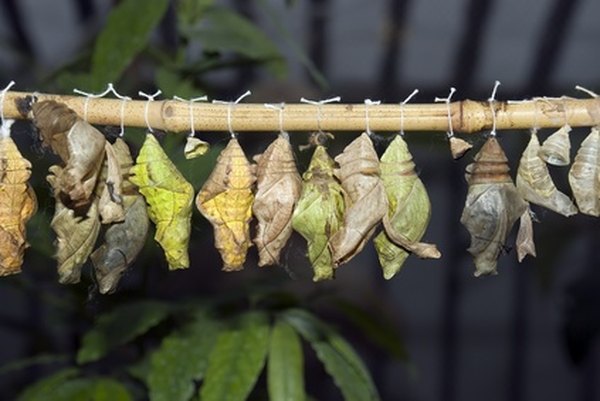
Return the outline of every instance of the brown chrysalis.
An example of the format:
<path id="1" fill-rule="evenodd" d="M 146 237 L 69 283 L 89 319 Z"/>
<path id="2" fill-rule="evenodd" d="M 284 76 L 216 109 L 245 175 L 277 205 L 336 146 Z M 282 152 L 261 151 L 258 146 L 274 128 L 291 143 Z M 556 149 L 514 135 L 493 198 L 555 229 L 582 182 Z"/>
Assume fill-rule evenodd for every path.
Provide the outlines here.
<path id="1" fill-rule="evenodd" d="M 600 132 L 598 127 L 593 127 L 590 133 L 583 141 L 577 153 L 569 173 L 569 182 L 575 198 L 578 207 L 581 213 L 591 215 L 596 217 L 600 216 Z"/>

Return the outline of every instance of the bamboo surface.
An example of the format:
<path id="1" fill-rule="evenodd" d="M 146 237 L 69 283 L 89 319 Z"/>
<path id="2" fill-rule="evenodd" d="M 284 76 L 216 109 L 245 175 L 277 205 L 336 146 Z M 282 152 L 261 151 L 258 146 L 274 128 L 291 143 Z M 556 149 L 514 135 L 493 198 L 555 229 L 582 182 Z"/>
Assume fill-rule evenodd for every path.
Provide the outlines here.
<path id="1" fill-rule="evenodd" d="M 375 131 L 400 131 L 402 119 L 404 131 L 448 131 L 448 103 L 420 104 L 383 104 L 379 105 L 351 104 L 324 104 L 320 106 L 300 103 L 294 104 L 286 104 L 283 113 L 283 128 L 287 131 L 364 131 L 366 126 L 366 106 L 368 109 L 370 130 Z M 573 127 L 600 125 L 600 98 L 578 99 L 564 97 L 560 98 L 542 98 L 525 101 L 493 101 L 497 130 L 559 127 L 567 123 Z M 88 98 L 87 121 L 93 124 L 119 126 L 146 127 L 145 111 L 148 106 L 148 122 L 153 129 L 175 132 L 190 132 L 190 102 L 170 99 L 151 101 L 148 105 L 146 100 L 127 100 L 123 106 L 122 100 L 109 98 Z M 231 125 L 235 131 L 278 131 L 280 127 L 279 112 L 262 104 L 243 103 L 234 105 L 197 102 L 192 104 L 195 131 L 228 131 L 228 109 L 231 115 Z M 492 128 L 493 120 L 492 109 L 488 101 L 463 100 L 450 103 L 452 126 L 455 133 L 475 133 Z M 35 93 L 38 101 L 50 99 L 65 103 L 83 118 L 86 97 L 65 95 Z M 5 94 L 4 111 L 5 118 L 18 119 L 24 117 L 18 113 L 15 101 L 33 93 L 9 91 Z M 121 122 L 121 107 L 125 118 Z"/>

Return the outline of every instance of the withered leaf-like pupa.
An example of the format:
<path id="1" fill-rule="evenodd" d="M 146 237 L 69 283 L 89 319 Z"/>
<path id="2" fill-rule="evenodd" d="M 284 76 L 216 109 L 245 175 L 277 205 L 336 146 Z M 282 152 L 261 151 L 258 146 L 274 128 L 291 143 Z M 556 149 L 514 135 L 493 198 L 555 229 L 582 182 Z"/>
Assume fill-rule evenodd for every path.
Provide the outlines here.
<path id="1" fill-rule="evenodd" d="M 81 269 L 92 251 L 100 229 L 99 213 L 96 200 L 92 201 L 84 216 L 76 215 L 74 211 L 65 206 L 58 195 L 58 178 L 62 169 L 58 166 L 52 166 L 49 170 L 51 174 L 46 178 L 54 190 L 56 205 L 55 212 L 50 224 L 57 237 L 57 249 L 56 258 L 58 262 L 58 268 L 59 282 L 63 284 L 71 284 L 80 282 Z"/>
<path id="2" fill-rule="evenodd" d="M 257 190 L 252 208 L 254 215 L 258 221 L 257 234 L 254 240 L 259 253 L 259 266 L 278 264 L 281 251 L 287 242 L 292 232 L 292 214 L 300 195 L 302 183 L 301 178 L 297 170 L 292 149 L 289 140 L 280 135 L 266 150 L 263 154 L 255 156 L 256 166 Z"/>
<path id="3" fill-rule="evenodd" d="M 565 125 L 547 138 L 542 145 L 539 151 L 539 156 L 547 163 L 556 166 L 565 166 L 570 164 L 570 149 L 571 147 L 569 133 L 571 129 L 570 125 Z"/>
<path id="4" fill-rule="evenodd" d="M 600 132 L 598 127 L 593 127 L 590 133 L 583 141 L 577 153 L 569 173 L 569 182 L 575 198 L 578 207 L 581 213 L 591 215 L 596 217 L 600 216 Z"/>
<path id="5" fill-rule="evenodd" d="M 529 208 L 520 216 L 520 224 L 516 240 L 516 246 L 518 261 L 521 263 L 525 257 L 525 256 L 530 255 L 536 258 L 536 251 L 533 232 L 533 225 L 531 216 L 531 212 Z"/>
<path id="6" fill-rule="evenodd" d="M 422 182 L 414 171 L 414 164 L 406 143 L 401 136 L 396 136 L 382 156 L 381 161 L 381 177 L 387 196 L 389 208 L 384 220 L 384 231 L 377 235 L 374 242 L 385 278 L 390 279 L 399 271 L 410 252 L 420 257 L 439 258 L 441 254 L 434 245 L 419 243 L 425 232 L 431 216 L 431 206 L 427 192 Z"/>
<path id="7" fill-rule="evenodd" d="M 516 181 L 516 186 L 519 193 L 525 200 L 547 208 L 568 217 L 577 213 L 577 209 L 569 197 L 557 189 L 552 180 L 549 174 L 548 168 L 539 155 L 540 151 L 540 145 L 535 131 L 532 131 L 529 143 L 524 151 L 520 160 Z"/>
<path id="8" fill-rule="evenodd" d="M 148 133 L 134 165 L 130 170 L 131 174 L 130 181 L 137 186 L 148 204 L 148 214 L 150 218 L 156 225 L 155 239 L 163 249 L 170 270 L 189 268 L 189 261 L 188 248 L 191 231 L 191 220 L 194 191 L 192 185 L 187 181 L 168 157 L 152 133 Z"/>
<path id="9" fill-rule="evenodd" d="M 363 133 L 346 147 L 343 152 L 335 158 L 340 167 L 336 172 L 344 190 L 345 196 L 346 210 L 343 223 L 339 230 L 331 237 L 329 245 L 331 249 L 336 267 L 347 262 L 361 250 L 372 235 L 377 225 L 386 213 L 388 208 L 386 194 L 380 176 L 379 161 L 371 140 L 367 134 Z"/>
<path id="10" fill-rule="evenodd" d="M 449 139 L 450 148 L 453 159 L 457 160 L 461 158 L 472 148 L 472 144 L 460 138 L 454 137 L 456 136 L 451 136 Z"/>
<path id="11" fill-rule="evenodd" d="M 251 166 L 237 140 L 232 138 L 219 156 L 214 169 L 196 197 L 196 204 L 199 211 L 213 226 L 215 234 L 215 245 L 222 257 L 224 271 L 234 271 L 241 270 L 245 261 L 248 248 L 252 245 L 250 238 L 249 223 L 252 216 L 252 206 L 254 198 L 252 190 L 256 179 Z"/>
<path id="12" fill-rule="evenodd" d="M 484 144 L 472 163 L 466 168 L 466 179 L 469 185 L 467 197 L 461 220 L 471 235 L 471 244 L 468 250 L 473 256 L 476 268 L 475 276 L 497 274 L 496 266 L 498 257 L 508 234 L 514 223 L 527 210 L 527 204 L 518 193 L 510 177 L 509 172 L 508 160 L 495 137 L 491 136 Z"/>
<path id="13" fill-rule="evenodd" d="M 319 281 L 334 278 L 334 264 L 328 244 L 330 237 L 341 227 L 345 207 L 343 189 L 334 174 L 335 163 L 328 155 L 325 146 L 317 145 L 313 154 L 309 167 L 303 175 L 302 193 L 293 214 L 292 221 L 293 228 L 307 240 L 308 257 L 313 267 L 313 281 Z"/>
<path id="14" fill-rule="evenodd" d="M 102 223 L 107 224 L 123 221 L 125 214 L 123 203 L 122 191 L 123 181 L 123 173 L 113 145 L 106 141 L 105 146 L 105 158 L 95 192 L 99 198 L 98 203 L 99 211 Z M 125 143 L 122 140 L 118 139 L 121 143 Z"/>
<path id="15" fill-rule="evenodd" d="M 24 252 L 28 245 L 26 241 L 26 223 L 35 213 L 37 209 L 37 202 L 35 194 L 28 182 L 31 175 L 31 163 L 23 157 L 10 137 L 0 137 L 0 277 L 21 272 Z"/>
<path id="16" fill-rule="evenodd" d="M 69 208 L 80 208 L 89 204 L 104 157 L 105 138 L 98 130 L 77 116 L 75 112 L 63 104 L 53 101 L 42 101 L 33 104 L 31 113 L 35 124 L 39 129 L 44 145 L 50 147 L 62 160 L 66 164 L 56 182 L 62 202 Z"/>
<path id="17" fill-rule="evenodd" d="M 186 144 L 184 148 L 184 155 L 186 159 L 193 159 L 201 156 L 207 153 L 210 147 L 209 143 L 202 140 L 198 138 L 192 136 L 188 136 L 186 140 Z"/>
<path id="18" fill-rule="evenodd" d="M 128 180 L 130 169 L 133 163 L 127 144 L 119 137 L 112 146 L 123 179 L 122 194 L 122 204 L 124 208 L 124 220 L 110 225 L 104 235 L 104 243 L 91 254 L 90 258 L 94 266 L 96 280 L 101 294 L 108 294 L 114 292 L 122 275 L 137 257 L 144 245 L 149 227 L 149 220 L 145 200 Z"/>

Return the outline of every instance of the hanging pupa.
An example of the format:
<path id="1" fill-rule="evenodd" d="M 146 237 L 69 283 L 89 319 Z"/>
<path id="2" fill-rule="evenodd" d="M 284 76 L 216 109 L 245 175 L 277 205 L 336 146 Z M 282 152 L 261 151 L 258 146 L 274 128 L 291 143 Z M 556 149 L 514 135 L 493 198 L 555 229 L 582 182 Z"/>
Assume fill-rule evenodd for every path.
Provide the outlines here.
<path id="1" fill-rule="evenodd" d="M 104 135 L 91 125 L 82 119 L 78 117 L 76 113 L 64 104 L 49 100 L 34 103 L 31 107 L 31 116 L 40 133 L 44 145 L 50 147 L 62 160 L 65 164 L 60 176 L 57 176 L 56 184 L 63 204 L 70 208 L 84 208 L 92 201 L 92 196 L 104 157 L 105 141 Z"/>
<path id="2" fill-rule="evenodd" d="M 31 163 L 23 157 L 10 136 L 1 136 L 0 141 L 0 276 L 3 276 L 20 273 L 23 261 L 24 252 L 28 245 L 26 239 L 26 223 L 35 213 L 37 209 L 37 202 L 35 194 L 28 182 L 31 175 Z"/>
<path id="3" fill-rule="evenodd" d="M 463 157 L 473 146 L 472 144 L 460 138 L 458 138 L 453 135 L 449 137 L 449 143 L 452 157 L 455 161 Z"/>
<path id="4" fill-rule="evenodd" d="M 387 195 L 388 205 L 388 210 L 384 218 L 384 231 L 377 235 L 374 242 L 385 279 L 390 279 L 399 271 L 409 254 L 413 252 L 416 256 L 428 258 L 438 258 L 442 255 L 433 244 L 418 243 L 424 234 L 429 222 L 431 214 L 431 205 L 426 189 L 414 170 L 414 164 L 406 143 L 401 136 L 396 136 L 384 153 L 381 159 L 381 178 Z"/>
<path id="5" fill-rule="evenodd" d="M 569 133 L 572 128 L 568 125 L 564 125 L 544 141 L 539 151 L 539 156 L 548 164 L 556 166 L 566 166 L 570 164 L 570 149 L 571 147 Z"/>
<path id="6" fill-rule="evenodd" d="M 123 181 L 121 196 L 124 210 L 124 221 L 111 224 L 104 234 L 104 242 L 91 254 L 90 258 L 94 266 L 95 275 L 100 294 L 108 294 L 114 292 L 118 285 L 120 278 L 137 257 L 144 245 L 149 227 L 149 221 L 145 199 L 138 193 L 136 188 L 129 181 L 129 173 L 133 162 L 127 144 L 119 137 L 112 146 Z"/>
<path id="7" fill-rule="evenodd" d="M 47 179 L 54 191 L 56 204 L 54 215 L 50 224 L 57 237 L 57 250 L 56 257 L 58 264 L 58 275 L 60 284 L 74 284 L 80 281 L 82 267 L 92 251 L 100 230 L 100 223 L 97 200 L 94 199 L 83 216 L 77 215 L 74 210 L 68 208 L 63 204 L 59 195 L 58 177 L 62 174 L 62 168 L 58 166 L 52 166 L 49 170 L 50 174 Z"/>
<path id="8" fill-rule="evenodd" d="M 532 257 L 536 257 L 536 251 L 534 239 L 533 228 L 533 224 L 531 215 L 531 211 L 528 206 L 526 211 L 521 215 L 519 228 L 516 240 L 516 244 L 517 256 L 520 264 L 526 256 L 531 255 Z"/>
<path id="9" fill-rule="evenodd" d="M 136 185 L 148 204 L 148 214 L 150 218 L 156 225 L 155 239 L 163 249 L 170 270 L 189 268 L 189 261 L 188 248 L 191 231 L 192 204 L 194 193 L 193 187 L 182 175 L 166 154 L 152 133 L 148 133 L 134 165 L 130 170 L 130 182 Z"/>
<path id="10" fill-rule="evenodd" d="M 591 215 L 596 217 L 600 216 L 600 132 L 598 127 L 593 127 L 590 133 L 582 142 L 569 172 L 569 182 L 578 207 L 581 213 Z"/>
<path id="11" fill-rule="evenodd" d="M 288 138 L 281 135 L 262 154 L 253 157 L 257 164 L 256 169 L 257 188 L 252 209 L 258 222 L 257 229 L 257 234 L 254 240 L 259 253 L 259 266 L 278 264 L 281 251 L 287 242 L 292 232 L 292 214 L 300 196 L 302 185 L 302 180 L 297 170 L 292 149 Z"/>
<path id="12" fill-rule="evenodd" d="M 189 160 L 197 158 L 206 154 L 210 148 L 209 143 L 202 140 L 198 138 L 192 136 L 188 136 L 186 140 L 186 144 L 184 148 L 184 154 L 185 158 Z"/>
<path id="13" fill-rule="evenodd" d="M 474 275 L 477 277 L 482 275 L 497 274 L 496 266 L 498 257 L 508 234 L 514 223 L 527 210 L 527 203 L 522 199 L 513 183 L 509 174 L 508 161 L 496 138 L 492 135 L 484 144 L 474 159 L 474 163 L 466 167 L 466 179 L 469 186 L 465 206 L 461 218 L 461 222 L 467 229 L 471 236 L 471 244 L 468 250 L 473 256 L 476 268 Z"/>
<path id="14" fill-rule="evenodd" d="M 201 214 L 213 225 L 215 236 L 215 245 L 222 257 L 224 271 L 242 271 L 248 248 L 252 245 L 250 237 L 249 224 L 252 217 L 252 205 L 254 200 L 253 186 L 256 179 L 252 168 L 237 140 L 233 137 L 219 156 L 214 169 L 196 197 L 196 205 Z"/>
<path id="15" fill-rule="evenodd" d="M 519 193 L 524 199 L 530 202 L 547 208 L 567 217 L 571 216 L 577 213 L 577 209 L 569 197 L 557 189 L 552 180 L 549 174 L 548 168 L 539 155 L 540 151 L 540 146 L 536 132 L 532 130 L 529 142 L 521 157 L 516 180 L 516 186 Z"/>
<path id="16" fill-rule="evenodd" d="M 331 237 L 329 245 L 331 249 L 334 261 L 336 267 L 347 262 L 359 252 L 360 252 L 375 230 L 376 226 L 387 212 L 388 207 L 386 194 L 380 176 L 379 161 L 371 140 L 367 133 L 363 133 L 346 147 L 343 152 L 334 159 L 341 166 L 335 172 L 344 190 L 346 209 L 343 223 L 339 230 Z"/>
<path id="17" fill-rule="evenodd" d="M 123 173 L 113 145 L 106 141 L 105 146 L 105 157 L 96 187 L 95 194 L 99 198 L 98 203 L 99 212 L 102 224 L 108 224 L 123 221 L 125 214 L 122 195 L 123 177 Z"/>
<path id="18" fill-rule="evenodd" d="M 303 174 L 302 193 L 293 214 L 292 221 L 293 228 L 307 240 L 308 256 L 314 271 L 313 282 L 334 278 L 334 264 L 328 243 L 333 233 L 337 231 L 342 224 L 345 207 L 343 189 L 334 174 L 335 162 L 329 156 L 325 147 L 317 144 L 307 171 Z"/>

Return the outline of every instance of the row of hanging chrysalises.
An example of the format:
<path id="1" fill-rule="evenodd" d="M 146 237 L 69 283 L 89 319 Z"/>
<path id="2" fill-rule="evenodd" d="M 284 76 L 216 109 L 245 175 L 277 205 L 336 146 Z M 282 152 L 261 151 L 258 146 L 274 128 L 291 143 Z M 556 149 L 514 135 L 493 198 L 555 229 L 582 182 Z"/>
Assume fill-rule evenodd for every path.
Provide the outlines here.
<path id="1" fill-rule="evenodd" d="M 365 132 L 352 142 L 333 160 L 322 143 L 316 143 L 310 165 L 301 178 L 297 170 L 289 139 L 283 132 L 251 165 L 237 141 L 232 138 L 219 156 L 214 170 L 195 198 L 196 206 L 214 227 L 215 244 L 222 257 L 224 271 L 241 270 L 252 242 L 249 230 L 253 215 L 257 221 L 257 231 L 253 241 L 259 252 L 259 266 L 278 265 L 281 252 L 294 229 L 306 239 L 315 282 L 333 278 L 336 268 L 352 259 L 375 233 L 380 222 L 384 228 L 373 239 L 384 276 L 388 280 L 397 273 L 409 255 L 436 259 L 442 256 L 434 244 L 421 242 L 430 219 L 431 205 L 425 186 L 415 172 L 411 155 L 403 138 L 398 134 L 379 160 L 369 136 Z M 91 258 L 101 293 L 113 292 L 122 274 L 142 249 L 151 220 L 156 226 L 155 240 L 162 246 L 170 270 L 189 267 L 188 249 L 194 191 L 164 152 L 152 133 L 148 133 L 134 165 L 127 144 L 120 138 L 109 144 L 104 135 L 63 104 L 51 100 L 31 103 L 26 111 L 37 127 L 43 144 L 59 156 L 63 163 L 50 167 L 47 179 L 53 190 L 56 206 L 51 225 L 57 236 L 58 275 L 60 283 L 78 283 L 84 263 Z M 600 216 L 600 132 L 595 127 L 583 142 L 570 169 L 569 180 L 577 206 L 553 184 L 546 163 L 559 166 L 570 165 L 569 126 L 564 126 L 546 140 L 541 147 L 534 130 L 521 159 L 515 187 L 509 173 L 507 159 L 494 134 L 489 137 L 465 171 L 469 189 L 461 221 L 471 234 L 470 252 L 474 258 L 477 276 L 496 273 L 497 259 L 511 227 L 520 218 L 517 246 L 519 262 L 527 254 L 536 256 L 528 201 L 567 216 L 580 212 Z M 0 186 L 0 275 L 20 273 L 25 247 L 25 224 L 36 211 L 36 197 L 28 182 L 31 164 L 21 156 L 10 136 L 8 122 L 3 122 L 3 133 L 0 144 L 1 173 Z M 195 157 L 204 149 L 200 140 L 189 137 L 186 156 Z M 451 136 L 451 147 L 456 158 L 469 148 L 468 143 Z M 103 243 L 95 247 L 102 225 L 106 225 Z"/>

